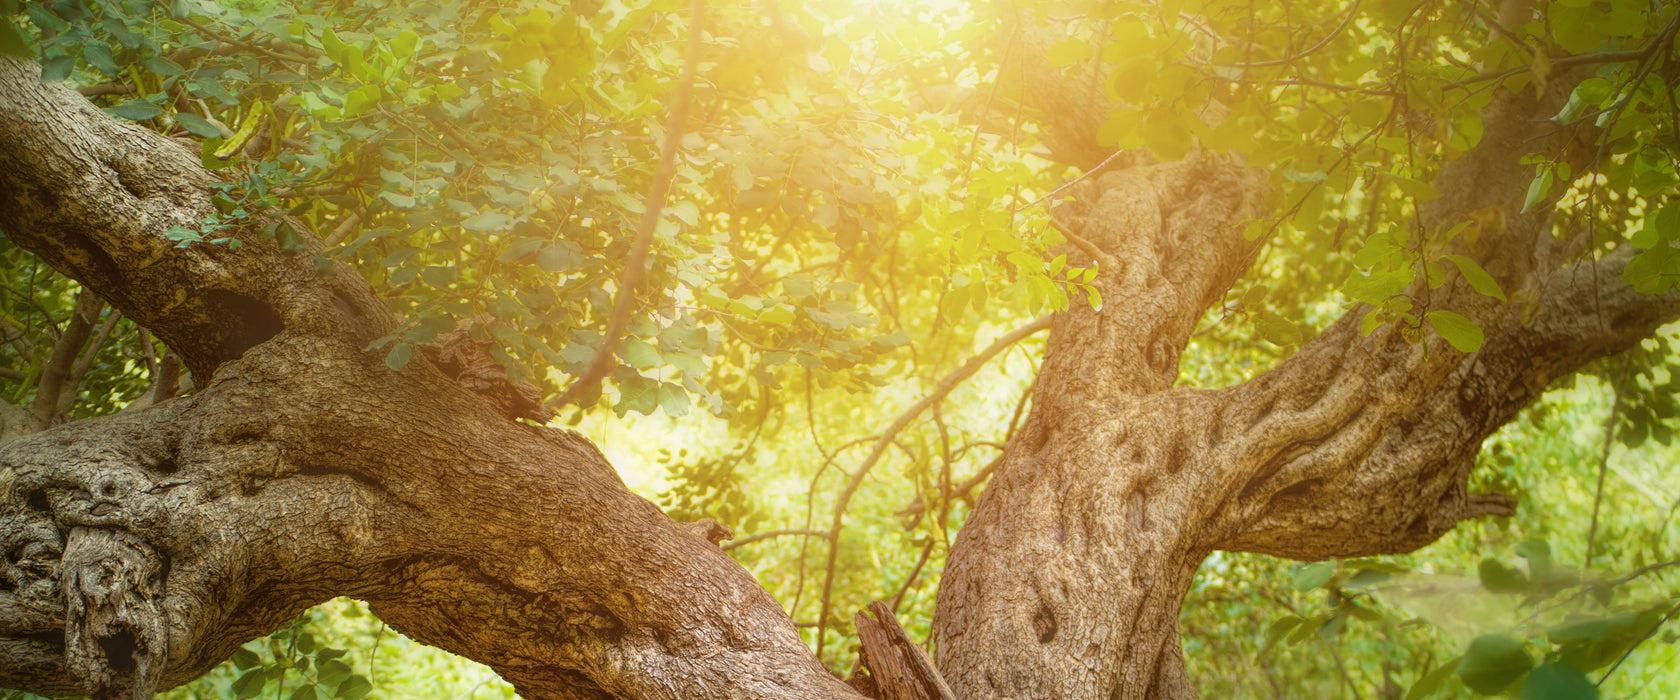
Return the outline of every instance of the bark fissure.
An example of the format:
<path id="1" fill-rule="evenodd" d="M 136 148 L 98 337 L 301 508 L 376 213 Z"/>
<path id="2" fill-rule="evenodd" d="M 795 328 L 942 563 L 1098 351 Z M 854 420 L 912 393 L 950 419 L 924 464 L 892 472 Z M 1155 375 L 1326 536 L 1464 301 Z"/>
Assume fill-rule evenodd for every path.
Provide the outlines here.
<path id="1" fill-rule="evenodd" d="M 420 356 L 398 373 L 362 348 L 398 323 L 357 274 L 342 265 L 325 277 L 314 268 L 318 241 L 289 253 L 261 233 L 262 216 L 229 231 L 240 247 L 196 243 L 180 249 L 163 234 L 174 224 L 193 228 L 211 210 L 198 155 L 153 132 L 109 118 L 63 86 L 39 84 L 36 66 L 0 57 L 0 223 L 10 238 L 78 280 L 170 345 L 202 386 L 194 396 L 42 432 L 0 446 L 0 518 L 7 585 L 0 595 L 0 686 L 112 698 L 144 697 L 202 674 L 238 647 L 335 594 L 363 597 L 396 629 L 489 664 L 531 698 L 842 697 L 853 693 L 817 663 L 778 604 L 713 543 L 629 491 L 597 450 L 579 436 L 513 422 L 495 395 L 511 388 L 467 366 L 448 375 Z"/>
<path id="2" fill-rule="evenodd" d="M 109 118 L 70 89 L 40 84 L 34 65 L 0 57 L 0 228 L 169 344 L 192 372 L 198 393 L 103 419 L 73 423 L 0 446 L 0 686 L 136 698 L 200 675 L 240 646 L 332 595 L 357 595 L 399 631 L 487 663 L 529 698 L 808 698 L 852 695 L 806 648 L 780 606 L 710 540 L 717 528 L 675 523 L 629 491 L 593 445 L 573 434 L 522 424 L 534 400 L 459 344 L 428 348 L 398 372 L 362 349 L 400 322 L 353 270 L 316 271 L 317 240 L 289 252 L 260 232 L 264 214 L 229 233 L 243 245 L 174 245 L 170 226 L 195 227 L 213 210 L 196 154 L 150 131 Z M 1559 376 L 1630 345 L 1680 313 L 1680 292 L 1644 297 L 1616 283 L 1631 251 L 1566 266 L 1545 214 L 1521 214 L 1526 151 L 1554 147 L 1546 120 L 1579 75 L 1554 74 L 1546 102 L 1506 94 L 1485 113 L 1487 139 L 1444 170 L 1435 185 L 1447 194 L 1418 213 L 1418 227 L 1434 231 L 1488 207 L 1505 213 L 1503 233 L 1459 245 L 1506 289 L 1537 292 L 1534 309 L 1480 297 L 1454 272 L 1440 289 L 1409 288 L 1420 309 L 1454 309 L 1487 331 L 1484 347 L 1468 356 L 1425 329 L 1414 344 L 1394 325 L 1363 335 L 1358 306 L 1279 366 L 1242 385 L 1213 391 L 1176 388 L 1181 355 L 1205 313 L 1253 263 L 1261 243 L 1242 236 L 1245 224 L 1262 216 L 1265 175 L 1229 156 L 1197 151 L 1176 162 L 1111 157 L 1096 144 L 1097 127 L 1112 107 L 1097 92 L 1064 89 L 1096 74 L 1076 64 L 1072 82 L 1051 80 L 1044 35 L 1023 25 L 1009 36 L 1005 74 L 1034 75 L 1022 97 L 1043 116 L 1053 153 L 1072 165 L 1117 169 L 1081 182 L 1078 202 L 1057 217 L 1076 236 L 1075 263 L 1097 263 L 1104 308 L 1077 307 L 1056 315 L 1029 412 L 949 555 L 934 622 L 940 670 L 957 698 L 1188 698 L 1177 617 L 1199 563 L 1216 548 L 1309 559 L 1409 551 L 1436 539 L 1464 518 L 1511 512 L 1511 499 L 1465 488 L 1479 443 Z M 900 647 L 891 655 L 926 676 L 925 662 Z"/>
<path id="3" fill-rule="evenodd" d="M 1631 250 L 1572 267 L 1553 256 L 1547 201 L 1521 215 L 1530 169 L 1520 156 L 1552 147 L 1549 117 L 1580 76 L 1559 73 L 1541 101 L 1526 95 L 1502 95 L 1484 114 L 1488 137 L 1445 169 L 1434 184 L 1447 195 L 1424 206 L 1417 219 L 1423 230 L 1442 230 L 1475 211 L 1498 209 L 1507 223 L 1500 235 L 1458 242 L 1452 251 L 1478 260 L 1505 290 L 1538 289 L 1539 311 L 1477 295 L 1454 271 L 1439 290 L 1418 281 L 1405 292 L 1422 309 L 1452 309 L 1481 325 L 1488 339 L 1478 352 L 1467 356 L 1425 328 L 1416 344 L 1394 323 L 1365 336 L 1359 324 L 1368 308 L 1358 305 L 1281 365 L 1240 386 L 1211 391 L 1175 389 L 1178 355 L 1201 316 L 1251 264 L 1256 248 L 1241 235 L 1243 222 L 1256 217 L 1262 180 L 1229 160 L 1199 152 L 1175 163 L 1136 165 L 1094 179 L 1075 206 L 1059 213 L 1065 225 L 1121 264 L 1098 274 L 1104 308 L 1077 308 L 1057 315 L 1026 427 L 1007 445 L 996 474 L 958 538 L 939 595 L 936 628 L 940 665 L 960 697 L 1156 698 L 1193 696 L 1177 655 L 1177 609 L 1203 556 L 1216 549 L 1265 552 L 1304 560 L 1412 551 L 1435 540 L 1463 519 L 1512 512 L 1513 500 L 1501 494 L 1470 494 L 1464 485 L 1481 441 L 1557 377 L 1628 346 L 1680 314 L 1680 294 L 1644 297 L 1616 283 Z M 1028 84 L 1023 98 L 1046 116 L 1054 151 L 1076 166 L 1092 161 L 1092 133 L 1063 126 L 1068 94 L 1045 95 Z M 1067 650 L 1085 646 L 1114 650 L 1098 664 L 1069 665 Z M 1606 328 L 1587 304 L 1617 322 Z M 1063 593 L 1081 604 L 1059 606 Z"/>

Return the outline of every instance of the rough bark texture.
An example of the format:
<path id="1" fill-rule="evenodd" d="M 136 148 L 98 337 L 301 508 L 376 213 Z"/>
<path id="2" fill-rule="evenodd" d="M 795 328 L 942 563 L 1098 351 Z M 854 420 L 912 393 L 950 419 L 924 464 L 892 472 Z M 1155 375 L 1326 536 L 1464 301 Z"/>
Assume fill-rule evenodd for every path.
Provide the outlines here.
<path id="1" fill-rule="evenodd" d="M 353 271 L 316 272 L 317 242 L 290 254 L 253 229 L 236 232 L 241 248 L 197 243 L 180 250 L 163 234 L 171 225 L 194 226 L 212 209 L 196 154 L 163 136 L 106 116 L 69 88 L 41 85 L 34 65 L 0 58 L 0 228 L 170 344 L 202 386 L 194 395 L 0 444 L 0 687 L 138 698 L 198 676 L 242 645 L 332 595 L 356 595 L 403 633 L 489 664 L 530 698 L 815 698 L 853 695 L 810 655 L 779 606 L 708 538 L 717 528 L 674 523 L 624 486 L 596 449 L 576 435 L 518 423 L 532 398 L 483 372 L 467 348 L 434 348 L 396 372 L 362 349 L 398 322 Z M 1178 610 L 1200 561 L 1216 548 L 1311 559 L 1414 550 L 1468 518 L 1511 511 L 1508 497 L 1466 493 L 1466 477 L 1481 441 L 1555 378 L 1633 343 L 1680 312 L 1680 293 L 1643 297 L 1616 283 L 1629 252 L 1577 264 L 1560 258 L 1545 219 L 1517 214 L 1528 172 L 1518 156 L 1547 146 L 1550 105 L 1507 94 L 1484 115 L 1487 138 L 1436 180 L 1445 195 L 1419 214 L 1427 230 L 1490 206 L 1506 213 L 1506 232 L 1459 251 L 1480 261 L 1505 289 L 1536 292 L 1535 313 L 1477 295 L 1454 274 L 1442 288 L 1408 290 L 1422 307 L 1459 311 L 1487 331 L 1482 350 L 1465 355 L 1426 331 L 1415 345 L 1393 326 L 1362 336 L 1357 307 L 1278 367 L 1242 385 L 1212 392 L 1175 388 L 1181 352 L 1206 309 L 1250 266 L 1258 249 L 1239 232 L 1260 210 L 1264 175 L 1224 156 L 1199 152 L 1175 163 L 1125 165 L 1095 180 L 1067 225 L 1102 253 L 1103 309 L 1075 308 L 1056 317 L 1032 407 L 949 557 L 935 619 L 940 667 L 956 698 L 1189 698 L 1177 633 Z M 1023 98 L 1043 111 L 1055 154 L 1085 168 L 1104 161 L 1093 131 L 1108 107 L 1039 73 L 1041 42 L 1023 34 L 1009 48 L 1035 69 Z M 889 631 L 870 627 L 872 663 L 928 671 Z M 912 695 L 937 691 L 937 676 L 893 685 Z M 1568 95 L 1570 75 L 1557 75 L 1547 95 Z"/>
<path id="2" fill-rule="evenodd" d="M 860 643 L 860 666 L 868 672 L 856 674 L 849 682 L 867 697 L 889 700 L 957 700 L 952 691 L 935 668 L 927 654 L 910 636 L 898 621 L 890 605 L 880 601 L 870 603 L 868 612 L 860 611 L 853 617 Z"/>
<path id="3" fill-rule="evenodd" d="M 252 229 L 237 232 L 242 247 L 197 244 L 178 250 L 163 234 L 170 225 L 195 226 L 211 208 L 195 153 L 153 132 L 106 117 L 67 87 L 40 84 L 35 65 L 0 58 L 0 224 L 11 238 L 79 280 L 166 341 L 206 383 L 194 396 L 42 432 L 0 446 L 0 533 L 6 576 L 0 583 L 0 687 L 136 699 L 199 676 L 243 644 L 333 595 L 361 596 L 390 625 L 417 639 L 488 663 L 529 698 L 803 698 L 853 695 L 808 652 L 778 604 L 697 529 L 673 522 L 625 487 L 595 447 L 574 434 L 521 424 L 503 415 L 507 395 L 485 400 L 421 357 L 397 373 L 362 348 L 396 321 L 352 270 L 322 277 L 309 250 L 288 254 Z M 473 388 L 496 394 L 496 383 L 474 373 Z"/>
<path id="4" fill-rule="evenodd" d="M 1198 564 L 1213 550 L 1253 551 L 1306 560 L 1415 551 L 1470 517 L 1512 513 L 1513 500 L 1502 494 L 1468 494 L 1467 477 L 1482 441 L 1557 378 L 1598 357 L 1622 351 L 1680 314 L 1680 294 L 1641 296 L 1616 281 L 1633 251 L 1625 249 L 1597 261 L 1567 262 L 1553 244 L 1546 205 L 1520 215 L 1531 168 L 1519 162 L 1523 154 L 1553 148 L 1550 117 L 1581 75 L 1556 75 L 1542 104 L 1529 95 L 1503 95 L 1483 113 L 1487 136 L 1477 147 L 1445 167 L 1434 183 L 1445 195 L 1419 211 L 1420 230 L 1439 230 L 1489 206 L 1505 213 L 1506 230 L 1453 251 L 1477 259 L 1505 290 L 1537 293 L 1538 310 L 1479 296 L 1455 272 L 1439 290 L 1417 282 L 1406 292 L 1422 310 L 1451 309 L 1479 323 L 1487 337 L 1481 350 L 1465 355 L 1427 329 L 1415 344 L 1393 323 L 1365 337 L 1359 327 L 1368 307 L 1356 307 L 1278 367 L 1241 385 L 1213 392 L 1175 388 L 1180 353 L 1202 314 L 1252 262 L 1257 244 L 1243 240 L 1241 222 L 1258 216 L 1263 175 L 1203 152 L 1174 163 L 1133 166 L 1101 176 L 1066 224 L 1109 257 L 1097 279 L 1105 303 L 1101 311 L 1080 307 L 1058 315 L 1035 389 L 1032 413 L 1006 448 L 996 473 L 956 541 L 939 593 L 935 623 L 939 667 L 960 698 L 1187 698 L 1196 695 L 1184 671 L 1176 619 Z M 1092 131 L 1066 123 L 1069 114 L 1105 113 L 1112 105 L 1069 107 L 1080 73 L 1061 77 L 1039 64 L 1021 93 L 1042 114 L 1053 152 L 1084 168 L 1100 160 Z"/>

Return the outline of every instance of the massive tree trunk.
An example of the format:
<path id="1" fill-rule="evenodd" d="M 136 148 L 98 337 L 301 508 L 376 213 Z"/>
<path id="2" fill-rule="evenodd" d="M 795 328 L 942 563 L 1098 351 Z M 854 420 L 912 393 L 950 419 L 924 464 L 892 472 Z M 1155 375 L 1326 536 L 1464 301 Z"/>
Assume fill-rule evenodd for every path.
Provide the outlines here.
<path id="1" fill-rule="evenodd" d="M 1641 296 L 1617 281 L 1633 250 L 1625 248 L 1597 261 L 1567 260 L 1553 243 L 1548 205 L 1520 214 L 1532 169 L 1520 157 L 1560 147 L 1551 117 L 1584 74 L 1556 75 L 1545 100 L 1505 93 L 1485 111 L 1486 139 L 1442 170 L 1434 185 L 1446 195 L 1422 206 L 1416 231 L 1439 231 L 1489 207 L 1503 212 L 1505 231 L 1451 251 L 1474 258 L 1506 289 L 1539 301 L 1537 310 L 1479 295 L 1455 273 L 1438 289 L 1418 281 L 1405 291 L 1419 310 L 1453 309 L 1479 324 L 1487 338 L 1477 353 L 1462 353 L 1431 331 L 1388 324 L 1365 336 L 1360 323 L 1370 307 L 1357 305 L 1281 365 L 1239 386 L 1212 392 L 1175 387 L 1181 354 L 1202 315 L 1252 263 L 1260 242 L 1244 239 L 1243 222 L 1258 218 L 1264 176 L 1227 159 L 1195 153 L 1180 162 L 1134 166 L 1100 176 L 1066 224 L 1082 244 L 1070 257 L 1101 266 L 1102 309 L 1076 308 L 1057 316 L 1033 395 L 1033 412 L 1008 445 L 990 484 L 958 536 L 940 587 L 935 621 L 939 667 L 960 698 L 1194 698 L 1177 636 L 1180 606 L 1201 561 L 1214 550 L 1257 552 L 1303 560 L 1412 552 L 1432 542 L 1466 519 L 1514 512 L 1508 495 L 1468 493 L 1466 482 L 1481 442 L 1552 382 L 1593 359 L 1625 350 L 1680 313 L 1680 294 Z M 1024 29 L 1012 40 L 1029 76 L 1022 98 L 1039 109 L 1054 152 L 1067 163 L 1088 168 L 1102 160 L 1093 129 L 1068 120 L 1070 114 L 1104 114 L 1111 105 L 1070 105 L 1084 79 L 1058 73 L 1041 59 L 1046 42 Z"/>
<path id="2" fill-rule="evenodd" d="M 851 695 L 805 648 L 781 608 L 697 528 L 675 523 L 627 489 L 594 447 L 576 435 L 516 422 L 518 391 L 502 385 L 471 393 L 446 372 L 451 363 L 420 356 L 397 372 L 363 348 L 398 322 L 352 269 L 317 270 L 318 242 L 288 252 L 254 225 L 233 233 L 243 245 L 174 245 L 169 226 L 195 227 L 212 209 L 196 154 L 165 137 L 106 116 L 66 87 L 41 85 L 33 64 L 0 58 L 0 228 L 169 343 L 204 386 L 192 397 L 57 428 L 0 446 L 0 528 L 7 576 L 0 584 L 0 687 L 139 698 L 199 675 L 243 644 L 329 596 L 354 595 L 407 635 L 489 664 L 529 698 L 813 698 Z M 1628 346 L 1680 312 L 1680 294 L 1643 297 L 1616 283 L 1627 254 L 1574 264 L 1555 253 L 1544 214 L 1520 215 L 1523 152 L 1545 147 L 1547 104 L 1509 95 L 1489 109 L 1486 141 L 1445 170 L 1420 224 L 1429 229 L 1490 206 L 1506 212 L 1506 231 L 1458 252 L 1481 261 L 1505 289 L 1533 291 L 1541 306 L 1531 314 L 1473 293 L 1463 279 L 1409 290 L 1422 307 L 1454 310 L 1481 324 L 1488 341 L 1466 355 L 1426 330 L 1416 344 L 1396 325 L 1361 334 L 1357 307 L 1280 366 L 1242 385 L 1212 392 L 1175 388 L 1180 355 L 1204 312 L 1253 263 L 1258 244 L 1241 236 L 1243 222 L 1259 217 L 1264 176 L 1226 157 L 1206 153 L 1103 175 L 1084 199 L 1085 216 L 1068 224 L 1100 260 L 1103 309 L 1076 308 L 1057 316 L 1030 414 L 950 555 L 936 617 L 939 667 L 960 699 L 1191 697 L 1177 637 L 1178 609 L 1198 564 L 1212 550 L 1256 551 L 1303 559 L 1414 551 L 1466 518 L 1510 511 L 1508 497 L 1466 493 L 1466 477 L 1481 440 L 1561 374 Z M 1048 126 L 1067 162 L 1096 164 L 1092 128 Z M 1053 114 L 1103 114 L 1090 105 Z M 1568 95 L 1566 75 L 1547 94 Z"/>

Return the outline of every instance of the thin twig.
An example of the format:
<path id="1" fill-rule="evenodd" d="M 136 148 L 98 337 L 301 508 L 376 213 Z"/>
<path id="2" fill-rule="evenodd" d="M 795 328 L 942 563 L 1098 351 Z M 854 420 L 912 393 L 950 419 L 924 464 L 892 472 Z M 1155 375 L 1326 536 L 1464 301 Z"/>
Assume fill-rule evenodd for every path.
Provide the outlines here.
<path id="1" fill-rule="evenodd" d="M 1057 187 L 1050 192 L 1036 199 L 1021 209 L 1029 209 L 1055 196 L 1078 183 L 1091 177 L 1101 172 L 1114 161 L 1130 151 L 1120 150 L 1110 155 L 1096 166 L 1077 177 Z"/>
<path id="2" fill-rule="evenodd" d="M 255 43 L 239 39 L 222 33 L 196 22 L 189 17 L 182 16 L 175 18 L 198 31 L 208 35 L 222 43 L 246 49 L 278 60 L 308 65 L 313 64 L 312 60 L 299 56 L 284 54 Z"/>
<path id="3" fill-rule="evenodd" d="M 896 614 L 905 595 L 919 577 L 925 566 L 937 541 L 930 538 L 925 544 L 916 564 L 901 586 L 891 599 L 890 606 L 892 610 Z"/>
<path id="4" fill-rule="evenodd" d="M 829 534 L 825 530 L 806 528 L 795 528 L 769 531 L 730 541 L 720 546 L 722 550 L 726 551 L 749 544 L 772 538 L 783 536 L 804 536 L 823 537 Z"/>
<path id="5" fill-rule="evenodd" d="M 828 538 L 828 557 L 818 620 L 817 657 L 821 660 L 826 638 L 826 625 L 832 605 L 832 592 L 837 563 L 838 545 L 846 508 L 867 475 L 892 444 L 896 436 L 923 412 L 943 399 L 960 384 L 973 375 L 990 360 L 1016 343 L 1050 327 L 1052 317 L 1047 315 L 1039 318 L 999 338 L 942 380 L 932 393 L 900 414 L 882 434 L 863 463 L 854 472 L 850 481 L 837 499 Z"/>
<path id="6" fill-rule="evenodd" d="M 703 22 L 704 0 L 693 0 L 691 6 L 691 26 L 683 75 L 676 92 L 662 150 L 660 163 L 644 205 L 644 213 L 635 243 L 617 286 L 617 300 L 602 341 L 586 371 L 558 398 L 548 404 L 548 408 L 557 409 L 570 403 L 599 384 L 610 369 L 618 345 L 629 321 L 636 291 L 645 273 L 646 260 L 674 173 L 674 162 L 681 143 L 690 106 L 693 85 L 699 60 Z"/>
<path id="7" fill-rule="evenodd" d="M 1356 15 L 1360 5 L 1360 1 L 1356 0 L 1337 27 L 1315 44 L 1296 54 L 1286 58 L 1271 60 L 1247 62 L 1235 64 L 1214 66 L 1218 68 L 1234 68 L 1241 69 L 1285 65 L 1289 65 L 1322 49 L 1343 32 Z"/>
<path id="8" fill-rule="evenodd" d="M 29 407 L 30 413 L 43 425 L 50 425 L 55 415 L 61 393 L 65 391 L 73 391 L 75 387 L 67 385 L 83 346 L 87 341 L 105 304 L 102 300 L 89 289 L 84 288 L 79 294 L 66 328 L 53 347 L 51 356 L 44 368 L 37 386 L 36 396 Z"/>
<path id="9" fill-rule="evenodd" d="M 498 677 L 496 673 L 490 673 L 485 676 L 471 689 L 465 693 L 457 697 L 456 700 L 466 700 L 469 698 L 474 697 L 481 688 Z"/>
<path id="10" fill-rule="evenodd" d="M 1090 241 L 1075 233 L 1066 225 L 1052 219 L 1051 224 L 1071 243 L 1091 257 L 1098 263 L 1102 271 L 1118 270 L 1120 266 L 1116 258 L 1098 247 Z"/>
<path id="11" fill-rule="evenodd" d="M 1639 641 L 1629 646 L 1617 660 L 1594 685 L 1601 686 L 1638 647 L 1655 635 L 1656 631 L 1666 624 L 1680 611 L 1680 602 L 1673 606 L 1669 610 Z"/>
<path id="12" fill-rule="evenodd" d="M 1622 399 L 1622 392 L 1627 377 L 1630 372 L 1628 356 L 1624 354 L 1621 373 L 1613 389 L 1612 402 L 1604 422 L 1604 433 L 1598 467 L 1598 478 L 1586 547 L 1586 553 L 1582 568 L 1583 572 L 1590 570 L 1594 556 L 1600 509 L 1602 502 L 1608 462 L 1610 453 L 1614 440 L 1615 424 Z"/>
<path id="13" fill-rule="evenodd" d="M 364 212 L 354 212 L 340 221 L 322 243 L 327 247 L 333 247 L 342 243 L 362 220 Z"/>

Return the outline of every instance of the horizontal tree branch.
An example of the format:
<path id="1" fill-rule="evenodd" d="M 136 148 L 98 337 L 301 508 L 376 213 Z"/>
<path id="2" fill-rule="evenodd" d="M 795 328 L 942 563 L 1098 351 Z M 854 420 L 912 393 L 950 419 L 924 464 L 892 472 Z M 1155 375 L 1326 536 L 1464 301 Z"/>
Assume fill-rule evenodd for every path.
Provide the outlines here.
<path id="1" fill-rule="evenodd" d="M 1212 398 L 1220 424 L 1228 429 L 1215 462 L 1225 467 L 1209 489 L 1222 495 L 1207 546 L 1307 559 L 1411 551 L 1433 541 L 1465 518 L 1511 513 L 1512 500 L 1499 494 L 1468 494 L 1465 483 L 1483 439 L 1540 394 L 1549 383 L 1596 358 L 1625 350 L 1680 313 L 1680 293 L 1644 296 L 1620 283 L 1621 272 L 1635 252 L 1627 245 L 1597 261 L 1567 265 L 1551 242 L 1553 197 L 1522 213 L 1531 167 L 1521 160 L 1526 153 L 1562 148 L 1553 126 L 1545 120 L 1585 74 L 1561 71 L 1540 101 L 1528 93 L 1502 95 L 1483 114 L 1487 129 L 1483 142 L 1444 169 L 1434 184 L 1443 196 L 1420 207 L 1418 230 L 1443 231 L 1477 211 L 1500 210 L 1505 224 L 1496 234 L 1455 242 L 1452 250 L 1478 261 L 1515 301 L 1508 303 L 1478 293 L 1454 270 L 1437 290 L 1418 279 L 1404 293 L 1416 303 L 1415 314 L 1449 308 L 1478 324 L 1485 335 L 1480 350 L 1467 354 L 1455 349 L 1428 326 L 1409 329 L 1395 321 L 1365 336 L 1360 327 L 1369 307 L 1358 305 L 1278 368 Z"/>
<path id="2" fill-rule="evenodd" d="M 1414 347 L 1398 337 L 1399 329 L 1380 329 L 1367 349 L 1350 340 L 1358 334 L 1357 321 L 1350 316 L 1323 334 L 1328 341 L 1339 339 L 1349 346 L 1338 379 L 1322 395 L 1341 397 L 1289 411 L 1283 398 L 1269 416 L 1256 416 L 1265 430 L 1275 430 L 1270 471 L 1253 472 L 1226 512 L 1215 547 L 1307 559 L 1412 551 L 1434 540 L 1465 518 L 1510 513 L 1509 498 L 1466 493 L 1464 484 L 1482 441 L 1538 396 L 1556 379 L 1576 371 L 1587 362 L 1631 348 L 1661 325 L 1680 317 L 1680 291 L 1645 296 L 1619 283 L 1620 272 L 1636 251 L 1624 248 L 1602 259 L 1554 272 L 1542 293 L 1537 318 L 1524 325 L 1521 308 L 1513 308 L 1496 323 L 1484 323 L 1487 338 L 1479 352 L 1465 356 L 1438 339 Z M 1384 356 L 1397 360 L 1409 354 L 1416 369 L 1408 379 L 1375 371 L 1366 358 Z M 1287 375 L 1311 370 L 1306 365 L 1278 370 L 1277 382 L 1288 382 Z"/>

